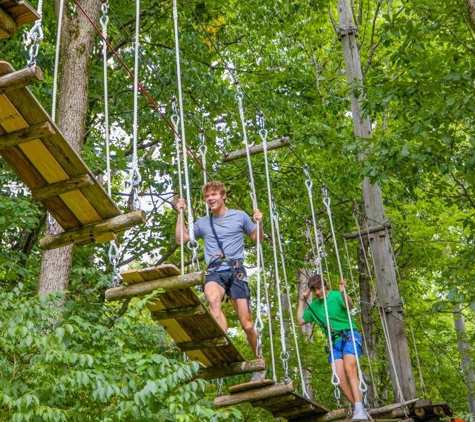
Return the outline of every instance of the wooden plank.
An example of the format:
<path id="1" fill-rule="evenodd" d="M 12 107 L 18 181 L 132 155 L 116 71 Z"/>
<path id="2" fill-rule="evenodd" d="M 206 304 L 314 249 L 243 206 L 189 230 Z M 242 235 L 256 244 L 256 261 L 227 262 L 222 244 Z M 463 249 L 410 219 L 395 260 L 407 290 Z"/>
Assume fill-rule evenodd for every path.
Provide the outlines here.
<path id="1" fill-rule="evenodd" d="M 89 239 L 97 239 L 109 232 L 117 233 L 145 221 L 145 213 L 142 211 L 135 211 L 125 215 L 120 215 L 114 218 L 74 229 L 66 231 L 57 235 L 48 235 L 40 240 L 40 247 L 43 249 L 52 249 L 83 241 Z"/>
<path id="2" fill-rule="evenodd" d="M 394 403 L 389 405 L 378 408 L 370 409 L 369 412 L 370 415 L 375 415 L 387 413 L 392 411 L 393 410 L 398 408 L 402 408 L 403 404 L 399 403 Z M 416 398 L 404 402 L 404 405 L 409 405 L 415 403 L 420 399 Z"/>
<path id="3" fill-rule="evenodd" d="M 4 93 L 8 91 L 18 89 L 29 85 L 35 83 L 42 81 L 44 77 L 42 70 L 37 66 L 33 65 L 17 71 L 0 76 L 0 93 Z"/>
<path id="4" fill-rule="evenodd" d="M 138 283 L 126 286 L 122 286 L 106 290 L 106 300 L 111 301 L 145 295 L 150 293 L 157 289 L 181 289 L 196 285 L 202 284 L 205 277 L 204 272 L 196 272 L 187 274 L 169 277 L 164 279 L 160 279 Z"/>
<path id="5" fill-rule="evenodd" d="M 32 190 L 32 195 L 33 199 L 40 201 L 50 197 L 58 196 L 71 191 L 77 190 L 95 183 L 88 174 L 84 174 L 76 177 L 71 178 L 65 181 L 52 184 L 48 185 Z"/>
<path id="6" fill-rule="evenodd" d="M 229 344 L 227 337 L 223 336 L 218 337 L 213 337 L 200 340 L 185 342 L 177 343 L 177 345 L 182 351 L 199 350 L 210 348 L 213 348 L 225 346 Z"/>
<path id="7" fill-rule="evenodd" d="M 273 385 L 276 383 L 271 379 L 263 379 L 265 380 L 253 381 L 239 384 L 232 386 L 231 385 L 228 389 L 229 394 L 236 394 L 245 391 L 251 390 L 257 388 L 261 388 L 267 386 Z"/>
<path id="8" fill-rule="evenodd" d="M 54 129 L 50 123 L 46 121 L 42 123 L 17 130 L 0 136 L 0 150 L 25 143 L 36 139 L 40 137 L 55 133 Z"/>
<path id="9" fill-rule="evenodd" d="M 265 370 L 266 368 L 266 363 L 264 359 L 257 359 L 253 360 L 233 363 L 226 365 L 216 366 L 204 368 L 200 369 L 197 374 L 196 378 L 201 378 L 206 380 L 223 378 L 223 377 L 239 375 Z"/>
<path id="10" fill-rule="evenodd" d="M 25 1 L 9 0 L 0 0 L 0 7 L 4 9 L 17 23 L 18 26 L 20 26 L 27 23 L 31 23 L 41 18 L 38 13 L 29 3 Z"/>
<path id="11" fill-rule="evenodd" d="M 171 309 L 163 309 L 165 310 L 151 312 L 152 319 L 156 321 L 173 318 L 180 317 L 188 317 L 203 314 L 207 311 L 203 308 L 203 305 L 199 304 L 194 306 L 182 307 Z"/>
<path id="12" fill-rule="evenodd" d="M 121 272 L 121 276 L 125 283 L 129 284 L 135 284 L 141 282 L 149 281 L 167 277 L 181 274 L 180 270 L 175 265 L 171 264 L 163 264 L 158 267 L 153 267 L 137 269 L 132 269 Z"/>
<path id="13" fill-rule="evenodd" d="M 10 38 L 17 31 L 18 27 L 17 22 L 5 11 L 1 8 L 0 9 L 0 38 Z"/>
<path id="14" fill-rule="evenodd" d="M 287 383 L 289 384 L 281 384 L 281 383 L 270 386 L 243 392 L 231 395 L 218 397 L 214 399 L 214 407 L 222 407 L 234 405 L 245 402 L 253 403 L 259 400 L 285 395 L 294 391 L 294 386 L 292 382 Z"/>
<path id="15" fill-rule="evenodd" d="M 246 149 L 240 149 L 242 150 L 235 151 L 223 156 L 222 159 L 223 162 L 229 162 L 237 159 L 246 157 L 247 153 Z M 267 143 L 267 150 L 272 150 L 286 146 L 290 145 L 290 139 L 286 137 L 273 141 Z M 264 148 L 263 143 L 259 145 L 250 147 L 249 150 L 250 155 L 253 155 L 264 152 Z"/>

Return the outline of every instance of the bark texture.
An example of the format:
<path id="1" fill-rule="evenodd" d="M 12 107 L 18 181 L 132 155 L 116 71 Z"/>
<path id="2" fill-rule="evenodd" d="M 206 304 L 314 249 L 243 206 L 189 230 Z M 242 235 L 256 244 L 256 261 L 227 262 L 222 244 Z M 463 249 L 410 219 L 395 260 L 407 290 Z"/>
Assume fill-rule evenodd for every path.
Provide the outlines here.
<path id="1" fill-rule="evenodd" d="M 75 150 L 79 151 L 82 147 L 84 138 L 86 117 L 88 107 L 88 79 L 95 37 L 95 32 L 93 27 L 80 10 L 77 6 L 72 14 L 64 13 L 61 39 L 61 65 L 60 94 L 57 118 L 57 123 L 64 137 Z M 72 245 L 43 252 L 38 290 L 39 294 L 46 294 L 51 292 L 64 290 L 68 287 L 72 261 Z M 93 22 L 98 22 L 101 5 L 101 0 L 86 0 L 80 3 Z M 47 234 L 56 234 L 62 231 L 61 227 L 52 219 L 48 219 L 47 226 Z M 59 6 L 59 1 L 56 1 L 57 11 Z"/>

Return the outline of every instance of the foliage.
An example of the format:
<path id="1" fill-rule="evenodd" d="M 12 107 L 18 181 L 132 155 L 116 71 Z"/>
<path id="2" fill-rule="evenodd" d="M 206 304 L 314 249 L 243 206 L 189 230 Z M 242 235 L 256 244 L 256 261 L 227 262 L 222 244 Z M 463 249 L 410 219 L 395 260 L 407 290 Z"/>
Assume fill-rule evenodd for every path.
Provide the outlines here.
<path id="1" fill-rule="evenodd" d="M 249 142 L 261 143 L 257 114 L 264 112 L 268 141 L 289 136 L 293 147 L 269 152 L 271 198 L 266 186 L 266 167 L 261 154 L 251 159 L 259 206 L 265 213 L 265 232 L 271 232 L 270 214 L 277 215 L 292 299 L 295 303 L 299 288 L 293 274 L 299 269 L 311 267 L 312 247 L 306 235 L 312 220 L 307 183 L 312 182 L 316 222 L 330 240 L 331 227 L 322 199 L 322 187 L 326 187 L 337 234 L 355 231 L 354 205 L 361 203 L 361 181 L 365 176 L 381 186 L 398 267 L 399 289 L 404 302 L 408 336 L 416 338 L 411 350 L 416 380 L 420 366 L 428 399 L 450 402 L 458 412 L 466 412 L 466 396 L 453 325 L 453 310 L 460 305 L 466 319 L 469 343 L 475 345 L 474 318 L 474 149 L 473 36 L 463 0 L 351 2 L 358 27 L 358 42 L 364 76 L 364 111 L 373 121 L 371 147 L 354 136 L 344 63 L 334 23 L 337 19 L 336 2 L 319 1 L 227 2 L 182 1 L 179 12 L 182 83 L 191 199 L 194 217 L 205 213 L 199 190 L 204 176 L 199 159 L 200 131 L 204 129 L 209 177 L 227 182 L 230 206 L 250 212 L 249 169 L 244 160 L 223 164 L 221 154 L 242 148 L 243 132 L 235 96 L 237 80 L 242 91 Z M 2 360 L 3 383 L 12 401 L 3 405 L 4 412 L 39 412 L 45 405 L 74 421 L 96 413 L 105 420 L 119 410 L 132 419 L 136 408 L 144 418 L 161 413 L 164 419 L 174 406 L 183 406 L 184 415 L 208 414 L 208 402 L 200 403 L 203 383 L 181 390 L 181 383 L 193 370 L 159 354 L 147 333 L 159 342 L 158 328 L 126 315 L 109 328 L 107 318 L 119 311 L 97 299 L 110 284 L 108 245 L 89 246 L 75 252 L 70 288 L 63 310 L 33 297 L 41 256 L 37 245 L 28 254 L 15 247 L 24 233 L 38 228 L 42 211 L 30 199 L 23 186 L 0 161 L 0 277 L 5 298 L 2 304 L 3 326 L 9 321 L 27 334 L 18 334 L 18 354 Z M 142 11 L 141 30 L 140 80 L 162 113 L 140 96 L 138 143 L 142 200 L 148 211 L 147 225 L 119 238 L 120 265 L 149 266 L 163 258 L 178 265 L 179 252 L 173 252 L 175 212 L 171 209 L 172 196 L 180 192 L 177 164 L 179 159 L 169 122 L 174 112 L 172 97 L 178 93 L 170 1 L 150 1 Z M 132 81 L 114 58 L 109 59 L 109 104 L 112 139 L 111 154 L 113 198 L 126 210 L 133 130 Z M 90 106 L 83 158 L 96 175 L 105 174 L 104 113 L 101 48 L 98 38 L 90 78 Z M 134 8 L 120 0 L 110 4 L 109 40 L 129 67 L 133 67 Z M 300 339 L 304 364 L 312 370 L 315 396 L 329 407 L 334 407 L 332 384 L 319 337 L 311 345 Z M 32 88 L 47 110 L 51 104 L 55 25 L 53 4 L 44 4 L 45 37 L 37 61 L 45 73 L 46 82 Z M 19 69 L 27 60 L 21 32 L 10 40 L 0 40 L 2 54 Z M 387 364 L 381 327 L 375 321 L 380 360 L 372 363 L 381 391 L 387 383 Z M 325 247 L 331 278 L 338 278 L 337 252 L 343 248 L 329 240 Z M 182 368 L 184 376 L 174 380 L 166 392 L 160 386 L 173 368 Z M 351 243 L 344 271 L 356 270 L 356 245 Z M 279 314 L 274 281 L 269 273 L 272 315 Z M 269 268 L 273 268 L 273 250 L 265 244 L 264 257 Z M 242 407 L 243 414 L 249 421 L 266 418 Z M 238 328 L 235 342 L 248 353 L 244 338 Z M 64 369 L 73 367 L 88 377 L 77 379 Z M 248 264 L 255 263 L 255 250 L 248 244 Z M 132 384 L 132 373 L 139 371 L 148 375 Z M 183 403 L 185 390 L 192 397 L 193 408 Z M 72 385 L 66 394 L 57 379 Z M 228 309 L 231 328 L 239 326 Z M 290 367 L 298 367 L 293 349 Z M 269 340 L 264 332 L 265 350 L 269 351 Z M 214 393 L 214 387 L 207 386 L 205 396 Z M 50 358 L 43 344 L 55 351 Z M 22 282 L 22 295 L 13 289 Z M 165 377 L 156 372 L 162 364 Z M 275 317 L 275 337 L 280 335 Z M 26 320 L 36 329 L 25 329 Z M 32 374 L 42 375 L 36 384 Z M 16 384 L 5 381 L 17 376 Z M 308 164 L 308 177 L 302 170 Z"/>
<path id="2" fill-rule="evenodd" d="M 112 325 L 108 316 L 114 310 L 109 307 L 98 306 L 93 294 L 88 296 L 88 303 L 59 295 L 47 297 L 27 297 L 21 285 L 10 292 L 2 294 L 0 302 L 2 317 L 0 328 L 2 338 L 0 371 L 1 375 L 0 412 L 2 420 L 18 421 L 142 421 L 161 420 L 166 421 L 239 420 L 239 413 L 233 410 L 218 412 L 211 409 L 211 402 L 202 397 L 207 384 L 201 380 L 191 380 L 199 368 L 196 362 L 185 363 L 166 355 L 171 353 L 163 343 L 164 334 L 154 325 L 136 322 L 146 300 L 136 304 L 125 317 L 118 320 Z"/>

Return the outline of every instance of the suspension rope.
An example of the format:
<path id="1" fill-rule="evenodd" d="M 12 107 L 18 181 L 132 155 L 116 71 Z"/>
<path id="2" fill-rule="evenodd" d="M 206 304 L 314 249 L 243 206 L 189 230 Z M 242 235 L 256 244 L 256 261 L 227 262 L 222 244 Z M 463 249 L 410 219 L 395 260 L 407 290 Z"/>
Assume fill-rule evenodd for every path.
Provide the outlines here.
<path id="1" fill-rule="evenodd" d="M 269 284 L 266 279 L 266 274 L 264 260 L 263 252 L 262 247 L 259 252 L 261 256 L 261 260 L 263 271 L 262 270 L 266 302 L 266 309 L 268 320 L 269 340 L 270 344 L 270 348 L 272 371 L 272 375 L 274 382 L 277 382 L 276 368 L 273 335 L 273 331 L 271 318 L 269 317 L 271 314 L 271 308 L 269 294 Z"/>
<path id="2" fill-rule="evenodd" d="M 420 382 L 420 387 L 422 391 L 422 395 L 424 399 L 426 396 L 425 389 L 425 385 L 422 373 L 419 356 L 413 329 L 412 324 L 409 324 L 413 343 L 414 345 L 415 354 L 416 358 L 417 366 L 419 374 Z"/>
<path id="3" fill-rule="evenodd" d="M 200 129 L 199 134 L 200 145 L 199 148 L 199 152 L 201 156 L 202 168 L 204 169 L 203 174 L 203 184 L 206 185 L 208 181 L 207 173 L 206 168 L 207 170 L 207 160 L 206 156 L 207 152 L 207 147 L 205 143 L 205 130 L 203 125 Z M 209 214 L 209 206 L 207 202 L 205 202 L 206 212 L 206 214 Z"/>
<path id="4" fill-rule="evenodd" d="M 257 306 L 255 327 L 257 338 L 257 346 L 256 355 L 260 356 L 262 352 L 262 332 L 264 325 L 262 321 L 261 302 L 261 237 L 262 221 L 256 221 L 257 225 L 256 231 L 257 269 L 257 285 L 256 300 Z M 241 123 L 243 138 L 243 142 L 245 145 L 248 168 L 250 183 L 250 193 L 253 209 L 254 210 L 258 209 L 257 197 L 255 188 L 252 165 L 251 159 L 250 148 L 248 141 L 246 125 L 243 102 L 243 95 L 239 84 L 237 80 L 235 80 L 236 90 L 237 92 L 235 96 L 238 103 L 238 107 Z"/>
<path id="5" fill-rule="evenodd" d="M 325 313 L 327 329 L 327 334 L 330 344 L 330 352 L 332 364 L 331 363 L 332 373 L 331 382 L 334 387 L 334 394 L 338 407 L 340 407 L 340 402 L 341 394 L 339 388 L 340 380 L 337 374 L 333 348 L 331 342 L 331 330 L 326 299 L 326 291 L 321 262 L 320 245 L 318 231 L 315 214 L 313 195 L 313 183 L 310 177 L 307 165 L 304 165 L 304 171 L 306 178 L 305 183 L 307 188 L 311 210 L 311 215 L 312 219 L 315 243 L 316 243 L 317 259 L 317 272 L 322 274 L 322 283 Z"/>
<path id="6" fill-rule="evenodd" d="M 138 77 L 139 67 L 140 29 L 140 0 L 136 0 L 135 32 L 134 73 L 134 89 L 133 96 L 134 100 L 133 109 L 133 149 L 131 169 L 129 179 L 129 183 L 131 187 L 131 199 L 130 204 L 132 210 L 140 209 L 140 201 L 138 195 L 138 187 L 141 182 L 141 177 L 138 164 L 138 99 L 139 81 Z"/>
<path id="7" fill-rule="evenodd" d="M 175 43 L 175 52 L 177 75 L 178 103 L 181 127 L 181 132 L 182 154 L 185 185 L 188 216 L 188 232 L 190 240 L 188 243 L 188 247 L 192 253 L 192 262 L 194 267 L 198 268 L 199 266 L 198 255 L 197 257 L 199 245 L 194 236 L 194 223 L 191 200 L 191 189 L 188 170 L 187 150 L 184 117 L 184 112 L 182 88 L 181 76 L 180 53 L 178 18 L 178 11 L 177 0 L 173 0 L 173 14 Z M 183 214 L 181 218 L 183 222 Z"/>
<path id="8" fill-rule="evenodd" d="M 60 0 L 58 18 L 58 23 L 56 39 L 55 56 L 53 83 L 52 106 L 51 118 L 53 122 L 56 122 L 56 114 L 57 92 L 58 83 L 59 65 L 59 59 L 61 44 L 61 36 L 63 20 L 63 16 L 64 0 Z M 107 33 L 105 36 L 107 37 Z"/>
<path id="9" fill-rule="evenodd" d="M 359 378 L 359 389 L 365 396 L 367 392 L 367 386 L 364 379 L 359 360 L 353 326 L 351 322 L 351 316 L 346 287 L 343 287 L 344 299 L 346 309 L 352 338 L 352 342 L 357 365 L 358 374 Z M 331 201 L 328 195 L 327 189 L 324 186 L 322 190 L 323 196 L 323 202 L 327 210 L 330 226 L 332 236 L 335 248 L 335 252 L 336 256 L 341 280 L 345 279 L 344 278 L 340 257 L 339 255 L 337 241 L 333 224 L 332 214 L 330 205 Z"/>
<path id="10" fill-rule="evenodd" d="M 107 54 L 107 46 L 105 42 L 102 43 L 103 69 L 104 97 L 104 132 L 106 151 L 106 186 L 109 197 L 111 196 L 111 181 L 110 144 L 109 121 L 109 109 L 108 104 L 109 100 L 108 91 L 108 77 Z M 119 252 L 115 239 L 110 242 L 108 255 L 112 268 L 112 286 L 115 287 L 119 285 L 121 281 L 121 278 L 117 268 Z M 108 3 L 107 1 L 102 4 L 101 9 L 102 14 L 100 20 L 103 34 L 107 39 L 107 28 L 109 20 L 108 13 Z M 52 104 L 55 104 L 54 99 Z M 59 49 L 57 46 L 57 52 Z"/>

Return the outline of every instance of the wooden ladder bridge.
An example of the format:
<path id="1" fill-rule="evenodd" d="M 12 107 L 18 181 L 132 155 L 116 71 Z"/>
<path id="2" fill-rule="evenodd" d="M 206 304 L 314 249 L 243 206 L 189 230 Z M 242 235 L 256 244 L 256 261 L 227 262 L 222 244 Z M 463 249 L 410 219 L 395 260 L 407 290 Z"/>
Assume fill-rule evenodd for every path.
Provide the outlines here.
<path id="1" fill-rule="evenodd" d="M 17 71 L 7 62 L 0 60 L 0 153 L 13 170 L 31 191 L 33 199 L 40 201 L 65 231 L 59 234 L 47 236 L 40 241 L 40 246 L 44 249 L 51 249 L 71 244 L 83 245 L 93 242 L 106 242 L 114 239 L 117 234 L 135 225 L 144 223 L 146 217 L 144 211 L 136 211 L 126 214 L 122 213 L 76 152 L 64 138 L 45 110 L 26 86 L 40 80 L 44 77 L 39 67 L 33 66 Z"/>

